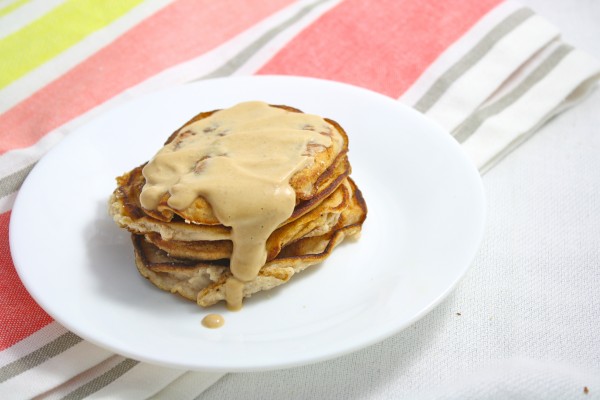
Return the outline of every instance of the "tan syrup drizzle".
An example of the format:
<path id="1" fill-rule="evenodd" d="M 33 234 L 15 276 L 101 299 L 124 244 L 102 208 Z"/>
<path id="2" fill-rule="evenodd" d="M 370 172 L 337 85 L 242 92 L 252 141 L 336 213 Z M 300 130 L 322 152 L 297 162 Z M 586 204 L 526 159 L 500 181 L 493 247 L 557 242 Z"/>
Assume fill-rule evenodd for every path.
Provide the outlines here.
<path id="1" fill-rule="evenodd" d="M 213 329 L 219 328 L 223 326 L 225 321 L 223 316 L 219 314 L 207 314 L 202 320 L 202 324 L 203 326 L 208 328 Z"/>
<path id="2" fill-rule="evenodd" d="M 140 197 L 141 205 L 147 209 L 155 209 L 164 193 L 170 193 L 167 205 L 180 211 L 190 206 L 198 196 L 202 196 L 210 203 L 214 213 L 221 223 L 232 228 L 231 239 L 234 245 L 229 267 L 234 278 L 229 278 L 225 286 L 225 294 L 228 308 L 235 310 L 242 307 L 244 283 L 254 280 L 267 258 L 266 240 L 278 226 L 290 217 L 295 207 L 295 192 L 288 182 L 294 173 L 300 170 L 313 161 L 313 157 L 306 155 L 308 145 L 325 148 L 331 146 L 330 132 L 332 128 L 323 118 L 314 115 L 292 112 L 271 106 L 262 102 L 245 102 L 228 109 L 221 110 L 182 129 L 174 140 L 164 146 L 144 168 L 143 172 L 146 182 Z"/>

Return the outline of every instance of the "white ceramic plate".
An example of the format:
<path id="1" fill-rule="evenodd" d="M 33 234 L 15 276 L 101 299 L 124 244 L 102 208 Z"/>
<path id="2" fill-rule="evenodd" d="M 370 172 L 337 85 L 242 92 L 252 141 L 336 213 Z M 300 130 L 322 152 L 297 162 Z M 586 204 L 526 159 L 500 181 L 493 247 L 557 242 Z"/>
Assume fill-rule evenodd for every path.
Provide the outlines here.
<path id="1" fill-rule="evenodd" d="M 10 227 L 10 248 L 20 277 L 35 300 L 57 321 L 85 339 L 123 355 L 151 363 L 198 370 L 227 371 L 263 370 L 295 366 L 340 356 L 389 337 L 419 319 L 449 294 L 471 264 L 483 234 L 485 207 L 480 175 L 450 135 L 420 114 L 390 98 L 349 85 L 307 78 L 263 76 L 209 80 L 176 87 L 134 100 L 109 111 L 67 137 L 37 164 L 23 185 L 14 204 Z M 209 311 L 224 314 L 226 325 L 216 331 L 202 327 L 200 320 L 208 313 L 191 302 L 157 289 L 139 275 L 135 267 L 129 235 L 114 224 L 107 213 L 107 200 L 115 185 L 115 177 L 151 158 L 173 130 L 198 112 L 227 107 L 244 100 L 261 100 L 275 104 L 286 104 L 336 120 L 349 132 L 352 174 L 367 200 L 369 212 L 360 241 L 342 244 L 326 262 L 292 278 L 291 282 L 247 300 L 241 312 L 229 312 L 220 304 Z"/>

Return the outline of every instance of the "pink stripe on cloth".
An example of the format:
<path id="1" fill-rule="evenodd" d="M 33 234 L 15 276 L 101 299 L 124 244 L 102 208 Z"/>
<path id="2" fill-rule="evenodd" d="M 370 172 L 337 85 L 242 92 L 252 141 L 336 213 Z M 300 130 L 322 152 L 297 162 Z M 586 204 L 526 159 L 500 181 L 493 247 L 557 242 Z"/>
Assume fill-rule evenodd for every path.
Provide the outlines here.
<path id="1" fill-rule="evenodd" d="M 10 212 L 0 214 L 0 275 L 3 279 L 0 279 L 0 351 L 9 347 L 42 328 L 54 320 L 43 311 L 31 297 L 24 287 L 16 272 L 10 254 L 8 238 L 8 229 L 10 217 Z"/>
<path id="2" fill-rule="evenodd" d="M 50 131 L 109 99 L 126 89 L 168 68 L 204 53 L 219 45 L 292 2 L 292 0 L 268 0 L 257 2 L 242 2 L 235 0 L 178 0 L 137 25 L 118 39 L 30 97 L 0 116 L 0 154 L 12 149 L 30 146 Z"/>
<path id="3" fill-rule="evenodd" d="M 347 0 L 327 13 L 297 37 L 257 72 L 261 74 L 279 74 L 308 76 L 341 81 L 364 87 L 397 98 L 414 83 L 421 74 L 437 57 L 502 0 L 473 0 L 469 1 L 455 0 L 441 2 L 434 0 L 381 0 L 373 3 L 360 0 Z"/>

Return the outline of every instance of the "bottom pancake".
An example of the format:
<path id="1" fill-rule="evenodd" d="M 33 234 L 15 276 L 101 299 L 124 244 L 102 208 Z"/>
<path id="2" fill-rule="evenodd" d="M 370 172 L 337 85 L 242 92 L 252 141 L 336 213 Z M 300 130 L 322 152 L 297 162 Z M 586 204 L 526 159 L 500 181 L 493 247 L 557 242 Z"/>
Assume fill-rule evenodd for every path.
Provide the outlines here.
<path id="1" fill-rule="evenodd" d="M 140 273 L 160 289 L 178 294 L 204 307 L 210 306 L 225 299 L 225 283 L 232 275 L 228 266 L 228 260 L 209 261 L 205 262 L 173 257 L 146 240 L 142 235 L 132 234 L 136 264 Z M 342 213 L 335 227 L 324 235 L 304 237 L 284 247 L 276 258 L 268 262 L 261 269 L 256 279 L 244 284 L 243 293 L 244 297 L 248 297 L 257 292 L 271 289 L 288 281 L 295 274 L 313 265 L 320 263 L 330 256 L 334 248 L 346 238 L 356 236 L 360 231 L 366 217 L 367 209 L 362 195 L 354 183 L 350 180 L 353 196 L 348 206 Z"/>

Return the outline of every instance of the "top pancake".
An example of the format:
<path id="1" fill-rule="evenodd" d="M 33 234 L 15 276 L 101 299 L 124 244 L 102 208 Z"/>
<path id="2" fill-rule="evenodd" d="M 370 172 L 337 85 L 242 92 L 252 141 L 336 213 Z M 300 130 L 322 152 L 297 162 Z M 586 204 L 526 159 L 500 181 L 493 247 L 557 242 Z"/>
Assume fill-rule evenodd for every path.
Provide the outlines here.
<path id="1" fill-rule="evenodd" d="M 327 119 L 319 119 L 319 124 L 304 124 L 293 128 L 300 131 L 312 131 L 328 137 L 331 145 L 327 147 L 320 145 L 313 145 L 309 143 L 304 151 L 311 161 L 291 176 L 289 183 L 296 196 L 296 209 L 292 218 L 298 217 L 301 213 L 309 210 L 321 200 L 331 194 L 349 172 L 350 168 L 346 156 L 348 145 L 347 136 L 343 129 L 334 121 Z M 165 192 L 159 199 L 157 206 L 152 209 L 141 207 L 145 214 L 157 220 L 167 222 L 172 221 L 176 215 L 187 222 L 203 225 L 221 225 L 208 201 L 201 196 L 197 196 L 195 200 L 187 207 L 178 209 L 170 206 L 169 201 L 172 196 L 170 192 Z M 164 146 L 176 150 L 191 135 L 211 135 L 211 137 L 228 135 L 228 128 L 226 119 L 221 116 L 223 111 L 218 110 L 198 114 L 170 136 Z M 276 109 L 294 124 L 295 119 L 303 121 L 299 118 L 294 118 L 294 114 L 303 114 L 299 110 L 286 106 L 278 106 L 270 105 L 271 109 Z M 139 184 L 141 180 L 146 180 L 145 176 L 139 177 L 137 171 L 126 178 L 130 183 Z M 129 184 L 122 179 L 118 182 L 120 187 L 124 187 L 121 194 L 132 190 L 125 185 Z M 210 156 L 197 160 L 196 168 L 202 168 L 202 162 L 210 162 Z M 268 118 L 259 121 L 267 129 L 271 127 L 272 121 Z M 250 114 L 248 118 L 254 117 Z"/>
<path id="2" fill-rule="evenodd" d="M 144 234 L 151 232 L 160 233 L 161 237 L 168 240 L 182 240 L 186 241 L 209 240 L 221 240 L 229 238 L 230 228 L 221 225 L 212 212 L 210 205 L 201 198 L 197 202 L 205 202 L 204 209 L 197 209 L 198 213 L 203 212 L 203 218 L 198 218 L 194 223 L 190 223 L 174 212 L 170 220 L 166 221 L 163 214 L 144 209 L 140 203 L 139 197 L 146 180 L 141 172 L 144 164 L 128 172 L 117 178 L 117 186 L 110 199 L 110 206 L 109 211 L 118 225 L 127 229 L 133 233 Z M 317 184 L 318 190 L 312 198 L 299 202 L 296 206 L 291 216 L 285 223 L 289 223 L 318 207 L 321 202 L 333 193 L 350 173 L 351 169 L 346 154 L 335 159 L 336 163 L 320 176 Z"/>

